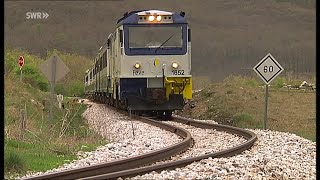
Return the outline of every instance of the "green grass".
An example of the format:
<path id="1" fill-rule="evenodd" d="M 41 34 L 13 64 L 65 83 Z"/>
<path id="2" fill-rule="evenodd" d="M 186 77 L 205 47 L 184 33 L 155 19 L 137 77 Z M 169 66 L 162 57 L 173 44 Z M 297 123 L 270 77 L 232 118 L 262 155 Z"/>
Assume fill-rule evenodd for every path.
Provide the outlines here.
<path id="1" fill-rule="evenodd" d="M 253 129 L 258 128 L 263 128 L 263 124 L 265 105 L 265 90 L 262 81 L 257 77 L 232 76 L 227 77 L 222 83 L 213 83 L 201 91 L 193 95 L 194 108 L 190 110 L 184 110 L 182 114 L 192 118 L 203 119 L 212 119 L 222 124 L 231 125 L 243 128 L 249 128 Z M 296 78 L 281 76 L 273 80 L 269 89 L 267 129 L 293 133 L 310 140 L 314 141 L 316 140 L 315 91 L 308 91 L 290 90 L 282 88 L 283 83 L 294 85 L 302 82 L 304 76 Z M 315 78 L 309 78 L 307 82 L 315 82 Z"/>
<path id="2" fill-rule="evenodd" d="M 5 176 L 8 177 L 12 175 L 17 176 L 21 176 L 30 171 L 45 171 L 60 166 L 65 163 L 65 160 L 75 160 L 77 151 L 91 151 L 95 149 L 99 146 L 106 143 L 105 139 L 98 135 L 92 130 L 89 129 L 88 125 L 81 115 L 86 109 L 86 105 L 80 104 L 74 102 L 66 103 L 69 98 L 65 97 L 65 109 L 59 109 L 56 100 L 53 106 L 53 120 L 49 123 L 48 118 L 50 106 L 50 93 L 45 91 L 41 84 L 44 77 L 40 74 L 36 68 L 42 61 L 40 58 L 18 50 L 6 50 L 5 57 L 5 67 L 6 71 L 5 78 L 5 117 L 4 121 L 5 127 L 5 145 L 4 149 L 5 155 Z M 28 68 L 25 69 L 25 76 L 21 83 L 19 76 L 16 72 L 16 68 L 13 62 L 19 54 L 23 54 L 28 63 Z M 20 125 L 21 121 L 20 114 L 20 110 L 26 108 L 27 113 L 26 130 L 21 131 Z M 83 57 L 60 53 L 59 57 L 66 57 L 67 63 L 71 66 L 75 64 L 75 59 Z M 81 88 L 78 82 L 75 80 L 76 88 L 72 86 L 65 86 L 65 91 L 70 92 L 77 91 Z M 66 84 L 73 84 L 70 79 L 64 82 Z M 72 76 L 80 78 L 81 75 L 76 73 Z M 43 110 L 43 101 L 45 105 Z"/>
<path id="3" fill-rule="evenodd" d="M 24 161 L 18 153 L 11 151 L 5 151 L 4 162 L 4 167 L 6 171 L 13 171 L 20 172 L 24 170 L 25 169 L 25 165 Z"/>
<path id="4" fill-rule="evenodd" d="M 54 152 L 53 152 L 46 148 L 43 144 L 39 143 L 30 143 L 14 140 L 7 140 L 7 142 L 5 148 L 5 164 L 10 164 L 10 159 L 6 159 L 6 157 L 7 153 L 9 158 L 11 153 L 12 154 L 19 154 L 19 158 L 23 163 L 23 167 L 22 171 L 17 171 L 20 172 L 24 173 L 27 171 L 43 171 L 57 167 L 63 164 L 65 159 L 71 160 L 76 158 L 76 156 L 71 154 L 68 154 L 63 156 L 59 156 Z M 9 165 L 7 171 L 15 171 L 17 170 L 9 167 L 13 167 Z"/>
<path id="5" fill-rule="evenodd" d="M 314 142 L 316 142 L 316 136 L 313 134 L 315 134 L 315 130 L 311 130 L 311 133 L 310 130 L 306 129 L 300 129 L 294 133 L 296 133 L 296 135 L 297 135 L 305 138 L 310 140 Z"/>
<path id="6" fill-rule="evenodd" d="M 261 122 L 260 122 L 251 115 L 249 113 L 243 112 L 242 113 L 238 113 L 233 116 L 233 125 L 238 127 L 245 128 L 252 128 L 250 129 L 262 128 Z"/>

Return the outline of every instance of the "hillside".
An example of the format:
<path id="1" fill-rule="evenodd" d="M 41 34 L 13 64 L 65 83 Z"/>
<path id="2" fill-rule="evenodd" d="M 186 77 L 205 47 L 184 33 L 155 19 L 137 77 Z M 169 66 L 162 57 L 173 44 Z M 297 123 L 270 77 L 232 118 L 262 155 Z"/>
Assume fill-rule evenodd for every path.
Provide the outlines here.
<path id="1" fill-rule="evenodd" d="M 47 51 L 53 49 L 73 54 L 73 53 L 93 58 L 98 49 L 115 27 L 116 20 L 120 18 L 124 12 L 139 9 L 158 9 L 177 12 L 184 11 L 192 29 L 192 56 L 193 74 L 208 76 L 213 80 L 221 80 L 230 74 L 240 74 L 249 75 L 253 74 L 252 67 L 269 52 L 281 63 L 287 73 L 315 73 L 315 0 L 272 0 L 250 1 L 246 0 L 230 1 L 219 0 L 215 1 L 208 0 L 200 1 L 187 0 L 183 1 L 173 0 L 152 1 L 144 0 L 120 1 L 96 1 L 92 2 L 82 1 L 57 1 L 49 2 L 33 1 L 29 2 L 25 1 L 19 2 L 5 1 L 5 46 L 10 47 L 16 47 L 27 50 L 42 57 L 46 56 Z M 47 12 L 49 15 L 48 19 L 36 20 L 26 20 L 26 12 L 35 11 Z"/>
<path id="2" fill-rule="evenodd" d="M 193 101 L 184 110 L 178 113 L 181 115 L 198 119 L 211 119 L 223 124 L 252 129 L 263 127 L 265 100 L 265 89 L 263 83 L 258 77 L 253 78 L 238 76 L 230 76 L 221 82 L 209 84 L 202 86 L 201 91 L 195 92 Z M 316 92 L 309 90 L 306 91 L 302 90 L 287 89 L 282 87 L 283 83 L 294 85 L 299 85 L 305 77 L 301 77 L 297 79 L 289 79 L 282 77 L 277 77 L 271 84 L 269 91 L 268 106 L 268 112 L 267 129 L 293 133 L 313 141 L 316 141 Z M 315 83 L 315 78 L 306 80 Z"/>
<path id="3" fill-rule="evenodd" d="M 65 160 L 71 160 L 76 158 L 76 153 L 80 150 L 89 151 L 104 143 L 103 139 L 87 127 L 89 126 L 81 115 L 87 107 L 82 104 L 75 103 L 66 95 L 80 92 L 83 93 L 83 84 L 80 86 L 76 83 L 83 78 L 80 72 L 90 64 L 89 60 L 83 57 L 59 52 L 48 52 L 48 55 L 55 53 L 68 65 L 72 72 L 66 75 L 70 77 L 65 78 L 57 84 L 56 93 L 63 92 L 64 96 L 65 109 L 59 109 L 56 99 L 54 99 L 53 112 L 53 119 L 49 122 L 50 96 L 48 82 L 39 70 L 38 67 L 44 60 L 27 52 L 13 49 L 5 49 L 4 102 L 4 128 L 5 132 L 4 151 L 4 155 L 5 176 L 8 177 L 19 173 L 24 174 L 28 171 L 42 171 L 51 169 L 65 163 Z M 25 59 L 23 70 L 22 82 L 20 80 L 20 71 L 17 64 L 17 60 L 21 54 Z M 75 63 L 77 58 L 83 61 L 80 65 Z M 26 111 L 25 121 L 22 121 L 22 113 Z M 83 148 L 83 145 L 88 148 Z"/>

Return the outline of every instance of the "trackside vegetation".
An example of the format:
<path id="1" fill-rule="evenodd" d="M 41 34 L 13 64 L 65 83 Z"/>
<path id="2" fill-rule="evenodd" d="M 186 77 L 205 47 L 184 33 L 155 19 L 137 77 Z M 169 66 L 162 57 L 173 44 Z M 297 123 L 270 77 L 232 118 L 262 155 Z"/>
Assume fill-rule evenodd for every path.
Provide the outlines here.
<path id="1" fill-rule="evenodd" d="M 193 108 L 187 105 L 183 112 L 178 112 L 182 115 L 198 119 L 211 119 L 223 124 L 252 129 L 259 128 L 263 128 L 264 111 L 265 103 L 265 85 L 259 77 L 241 76 L 231 75 L 222 82 L 216 82 L 208 83 L 209 80 L 203 77 L 194 77 L 194 88 L 199 91 L 194 93 L 193 101 L 191 103 Z M 272 81 L 269 88 L 267 129 L 285 132 L 290 132 L 308 139 L 314 141 L 316 140 L 316 90 L 311 90 L 287 88 L 289 84 L 292 87 L 299 87 L 302 81 L 306 81 L 310 83 L 316 83 L 315 75 L 300 74 L 296 74 L 293 79 L 292 73 L 285 73 Z"/>
<path id="2" fill-rule="evenodd" d="M 48 58 L 55 52 L 65 62 L 70 69 L 70 73 L 62 81 L 58 83 L 55 92 L 60 93 L 64 95 L 64 109 L 59 109 L 57 101 L 55 100 L 53 111 L 54 116 L 52 122 L 48 120 L 50 100 L 49 83 L 39 69 L 38 66 L 46 60 L 30 54 L 28 52 L 7 48 L 5 51 L 5 92 L 4 102 L 5 107 L 4 116 L 5 133 L 4 142 L 4 161 L 5 178 L 12 178 L 23 175 L 31 171 L 45 171 L 62 165 L 77 158 L 76 152 L 81 151 L 89 151 L 93 150 L 98 146 L 106 143 L 106 140 L 91 130 L 82 115 L 86 108 L 86 104 L 77 103 L 67 96 L 81 96 L 83 92 L 82 75 L 85 69 L 89 67 L 91 62 L 87 58 L 75 55 L 54 51 L 48 53 Z M 20 81 L 20 71 L 17 63 L 20 55 L 24 55 L 25 63 L 23 68 L 22 81 Z M 22 126 L 22 111 L 26 111 L 25 126 Z"/>

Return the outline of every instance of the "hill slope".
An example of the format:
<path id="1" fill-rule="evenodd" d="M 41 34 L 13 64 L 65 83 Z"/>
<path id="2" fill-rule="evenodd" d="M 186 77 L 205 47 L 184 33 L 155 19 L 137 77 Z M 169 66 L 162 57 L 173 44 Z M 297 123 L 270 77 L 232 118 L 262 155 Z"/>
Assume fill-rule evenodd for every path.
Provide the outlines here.
<path id="1" fill-rule="evenodd" d="M 54 99 L 53 112 L 53 119 L 48 120 L 50 106 L 49 102 L 50 94 L 47 81 L 41 73 L 38 67 L 44 60 L 24 51 L 9 49 L 5 49 L 5 56 L 4 112 L 5 138 L 4 155 L 5 176 L 8 177 L 17 173 L 25 174 L 28 171 L 42 171 L 51 169 L 65 163 L 65 160 L 71 160 L 76 158 L 75 153 L 81 149 L 82 145 L 86 145 L 85 151 L 89 151 L 101 144 L 103 139 L 94 132 L 88 128 L 88 125 L 81 115 L 86 108 L 84 104 L 72 103 L 66 96 L 64 97 L 65 109 L 59 109 L 56 99 Z M 75 93 L 79 90 L 83 91 L 83 84 L 78 88 L 74 84 L 78 81 L 77 78 L 83 79 L 82 74 L 82 69 L 87 67 L 90 61 L 84 57 L 56 52 L 69 67 L 72 72 L 58 84 L 63 88 L 56 91 L 65 92 L 64 95 Z M 20 55 L 24 55 L 25 61 L 23 72 L 22 81 L 19 80 L 20 72 L 17 62 Z M 22 112 L 26 112 L 24 129 L 22 125 Z M 82 60 L 81 64 L 74 64 L 76 58 Z"/>
<path id="2" fill-rule="evenodd" d="M 237 76 L 230 76 L 220 83 L 215 83 L 207 85 L 204 89 L 198 92 L 194 93 L 194 100 L 192 103 L 194 108 L 187 107 L 180 114 L 198 119 L 211 119 L 223 124 L 237 126 L 243 128 L 262 128 L 263 126 L 265 102 L 265 87 L 258 77 L 252 78 Z M 279 77 L 272 82 L 269 90 L 268 107 L 268 112 L 267 129 L 293 133 L 308 139 L 315 141 L 316 139 L 316 95 L 315 91 L 307 91 L 282 88 L 283 81 L 284 83 L 293 85 L 302 83 L 297 79 L 294 81 Z"/>
<path id="3" fill-rule="evenodd" d="M 315 0 L 296 0 L 292 1 L 282 0 L 272 0 L 250 1 L 246 0 L 230 1 L 219 0 L 215 1 L 207 0 L 199 1 L 187 0 L 183 1 L 175 0 L 150 1 L 146 0 L 134 0 L 132 1 L 100 1 L 88 2 L 80 1 L 70 2 L 59 1 L 47 2 L 36 1 L 26 2 L 5 2 L 5 45 L 13 47 L 18 47 L 25 49 L 34 54 L 45 56 L 47 51 L 54 48 L 64 52 L 80 54 L 92 58 L 110 33 L 114 30 L 116 21 L 125 12 L 140 9 L 159 9 L 177 12 L 184 11 L 192 29 L 192 41 L 193 75 L 206 75 L 216 80 L 221 80 L 231 73 L 236 74 L 251 74 L 254 65 L 269 52 L 283 65 L 287 72 L 315 72 Z M 31 11 L 40 11 L 49 13 L 48 19 L 38 20 L 26 20 L 26 13 Z"/>

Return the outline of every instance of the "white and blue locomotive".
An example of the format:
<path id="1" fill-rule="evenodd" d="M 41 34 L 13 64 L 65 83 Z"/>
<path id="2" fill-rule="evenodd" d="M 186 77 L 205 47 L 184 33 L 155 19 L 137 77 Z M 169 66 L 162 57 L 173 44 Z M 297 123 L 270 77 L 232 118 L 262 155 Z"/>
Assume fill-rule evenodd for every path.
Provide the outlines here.
<path id="1" fill-rule="evenodd" d="M 118 20 L 116 30 L 108 36 L 106 43 L 100 48 L 92 66 L 85 74 L 85 93 L 91 96 L 94 100 L 138 113 L 145 112 L 151 112 L 166 116 L 171 116 L 172 111 L 182 109 L 186 101 L 192 98 L 191 52 L 191 38 L 190 29 L 186 20 L 184 12 L 175 13 L 157 10 L 144 10 L 125 13 L 123 17 Z"/>

